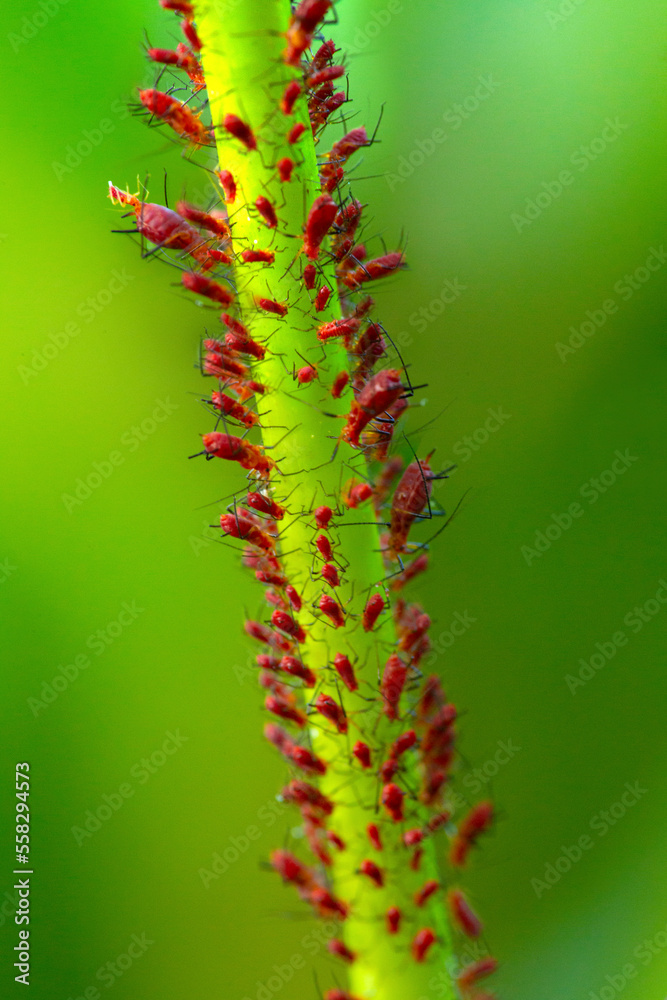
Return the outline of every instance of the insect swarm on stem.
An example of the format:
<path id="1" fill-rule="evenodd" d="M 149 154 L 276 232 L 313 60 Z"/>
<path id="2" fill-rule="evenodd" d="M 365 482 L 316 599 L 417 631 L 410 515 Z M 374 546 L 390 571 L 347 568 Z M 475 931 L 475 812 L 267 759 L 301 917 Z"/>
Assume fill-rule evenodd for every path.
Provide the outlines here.
<path id="1" fill-rule="evenodd" d="M 332 0 L 302 0 L 293 10 L 281 0 L 225 5 L 221 15 L 215 3 L 161 4 L 181 16 L 187 51 L 151 49 L 154 64 L 161 64 L 159 87 L 140 91 L 150 117 L 181 139 L 187 157 L 204 170 L 211 193 L 205 205 L 181 200 L 175 212 L 111 186 L 110 197 L 134 213 L 139 234 L 154 245 L 151 253 L 181 268 L 183 289 L 204 299 L 208 317 L 218 315 L 221 330 L 205 334 L 202 375 L 215 380 L 208 404 L 217 421 L 203 433 L 203 456 L 224 459 L 224 468 L 238 475 L 236 496 L 247 495 L 220 515 L 221 534 L 264 588 L 266 607 L 244 627 L 257 653 L 258 681 L 270 720 L 263 731 L 290 771 L 282 799 L 300 813 L 304 834 L 292 850 L 274 850 L 270 862 L 285 884 L 316 915 L 335 921 L 339 928 L 328 949 L 349 977 L 349 988 L 327 987 L 324 996 L 359 1000 L 402 1000 L 428 993 L 434 967 L 445 967 L 459 933 L 471 934 L 479 924 L 464 895 L 446 895 L 454 870 L 492 824 L 483 803 L 457 826 L 450 822 L 447 795 L 457 767 L 455 712 L 435 675 L 424 678 L 420 664 L 429 648 L 430 616 L 416 603 L 402 597 L 412 580 L 427 568 L 424 547 L 410 540 L 420 520 L 430 517 L 433 480 L 430 458 L 414 456 L 405 469 L 394 430 L 415 390 L 385 328 L 374 315 L 373 283 L 393 280 L 406 263 L 403 250 L 369 252 L 367 207 L 350 193 L 353 175 L 346 171 L 373 142 L 363 126 L 349 127 L 345 61 L 326 35 L 335 12 Z M 459 989 L 471 988 L 496 967 L 491 959 L 458 977 Z M 453 975 L 440 995 L 455 1000 Z M 438 866 L 435 858 L 449 856 L 451 865 Z M 209 462 L 217 478 L 223 463 Z"/>

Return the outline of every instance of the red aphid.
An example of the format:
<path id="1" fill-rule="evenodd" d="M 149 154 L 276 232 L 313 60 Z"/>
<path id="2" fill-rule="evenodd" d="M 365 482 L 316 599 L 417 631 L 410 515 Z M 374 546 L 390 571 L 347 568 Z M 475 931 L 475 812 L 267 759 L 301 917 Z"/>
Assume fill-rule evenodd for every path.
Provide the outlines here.
<path id="1" fill-rule="evenodd" d="M 260 297 L 256 299 L 256 303 L 259 308 L 269 313 L 274 314 L 282 318 L 288 313 L 288 306 L 284 303 L 280 303 L 272 299 Z"/>
<path id="2" fill-rule="evenodd" d="M 266 671 L 278 672 L 279 668 L 280 658 L 270 654 L 257 654 L 256 661 L 261 670 Z"/>
<path id="3" fill-rule="evenodd" d="M 248 367 L 236 359 L 233 352 L 228 350 L 221 345 L 222 351 L 207 351 L 203 359 L 202 368 L 204 374 L 211 375 L 220 379 L 224 379 L 245 378 L 248 373 Z"/>
<path id="4" fill-rule="evenodd" d="M 332 0 L 301 0 L 291 17 L 289 27 L 286 35 L 288 44 L 284 54 L 284 60 L 288 65 L 299 66 L 301 57 L 306 50 L 310 47 L 315 31 L 328 12 L 332 5 Z"/>
<path id="5" fill-rule="evenodd" d="M 287 143 L 291 145 L 297 143 L 306 130 L 306 126 L 301 122 L 296 122 L 289 131 L 287 135 Z"/>
<path id="6" fill-rule="evenodd" d="M 314 873 L 310 868 L 302 863 L 289 851 L 278 849 L 270 853 L 269 860 L 272 867 L 280 874 L 284 881 L 291 883 L 303 888 L 310 888 L 316 884 Z"/>
<path id="7" fill-rule="evenodd" d="M 390 749 L 390 756 L 394 758 L 398 758 L 409 749 L 413 747 L 416 743 L 416 735 L 415 730 L 411 729 L 405 732 L 395 739 Z"/>
<path id="8" fill-rule="evenodd" d="M 498 967 L 498 963 L 496 959 L 490 956 L 488 956 L 471 963 L 462 970 L 457 977 L 456 981 L 459 988 L 465 994 L 482 979 L 494 973 Z"/>
<path id="9" fill-rule="evenodd" d="M 295 165 L 293 160 L 288 157 L 284 157 L 278 160 L 276 165 L 278 172 L 280 181 L 283 183 L 288 183 L 290 182 Z"/>
<path id="10" fill-rule="evenodd" d="M 369 144 L 368 138 L 365 127 L 361 126 L 353 129 L 340 139 L 335 142 L 328 156 L 330 161 L 337 160 L 346 160 L 357 150 Z"/>
<path id="11" fill-rule="evenodd" d="M 179 69 L 184 70 L 195 84 L 197 91 L 205 86 L 201 65 L 192 52 L 182 43 L 178 43 L 176 50 L 157 48 L 149 48 L 146 55 L 153 61 Z"/>
<path id="12" fill-rule="evenodd" d="M 202 436 L 205 451 L 209 455 L 238 462 L 243 468 L 257 472 L 262 476 L 268 476 L 270 472 L 275 466 L 275 462 L 263 453 L 261 446 L 254 445 L 243 439 L 222 432 L 213 432 Z"/>
<path id="13" fill-rule="evenodd" d="M 299 642 L 304 642 L 306 638 L 306 632 L 288 613 L 278 610 L 273 612 L 271 620 L 273 625 L 277 628 L 291 636 Z"/>
<path id="14" fill-rule="evenodd" d="M 451 817 L 449 811 L 442 811 L 429 819 L 427 823 L 427 828 L 428 832 L 433 833 L 437 831 L 448 823 Z"/>
<path id="15" fill-rule="evenodd" d="M 224 129 L 231 135 L 236 138 L 249 150 L 257 150 L 257 140 L 252 130 L 248 124 L 244 122 L 235 114 L 228 113 L 224 117 L 221 124 Z"/>
<path id="16" fill-rule="evenodd" d="M 329 507 L 325 505 L 321 505 L 316 508 L 313 513 L 318 528 L 326 530 L 333 516 L 333 510 Z"/>
<path id="17" fill-rule="evenodd" d="M 424 838 L 424 834 L 422 830 L 418 828 L 414 828 L 407 831 L 403 834 L 403 841 L 406 847 L 411 847 L 416 846 L 421 843 Z"/>
<path id="18" fill-rule="evenodd" d="M 124 207 L 130 207 L 135 213 L 137 230 L 153 244 L 170 249 L 181 249 L 187 251 L 198 260 L 205 262 L 209 253 L 208 248 L 202 245 L 201 236 L 180 214 L 156 203 L 141 202 L 138 197 L 116 187 L 109 181 L 109 196 L 114 204 L 118 203 Z"/>
<path id="19" fill-rule="evenodd" d="M 395 369 L 387 369 L 376 374 L 369 380 L 353 402 L 346 424 L 341 436 L 354 447 L 359 447 L 359 436 L 370 421 L 382 415 L 401 395 L 406 390 L 401 380 L 401 372 Z"/>
<path id="20" fill-rule="evenodd" d="M 352 753 L 361 765 L 363 769 L 368 770 L 371 766 L 371 751 L 367 744 L 361 741 L 357 741 L 353 746 Z"/>
<path id="21" fill-rule="evenodd" d="M 494 810 L 493 803 L 488 800 L 483 800 L 473 806 L 469 812 L 464 818 L 459 825 L 459 834 L 470 840 L 474 840 L 489 829 L 493 820 Z"/>
<path id="22" fill-rule="evenodd" d="M 317 270 L 315 265 L 311 263 L 305 266 L 303 273 L 303 277 L 305 288 L 311 291 L 314 287 L 317 275 Z"/>
<path id="23" fill-rule="evenodd" d="M 247 634 L 258 641 L 271 647 L 285 652 L 291 649 L 291 643 L 279 633 L 273 631 L 261 623 L 250 620 L 244 621 L 244 628 Z"/>
<path id="24" fill-rule="evenodd" d="M 390 757 L 390 758 L 382 763 L 379 770 L 380 779 L 385 783 L 390 782 L 395 776 L 399 769 L 399 762 L 395 759 Z"/>
<path id="25" fill-rule="evenodd" d="M 218 391 L 212 391 L 211 404 L 227 416 L 242 423 L 246 427 L 250 427 L 255 426 L 259 419 L 258 414 L 252 411 L 242 404 L 228 395 Z"/>
<path id="26" fill-rule="evenodd" d="M 226 203 L 231 204 L 235 201 L 237 188 L 236 183 L 233 176 L 229 170 L 222 170 L 217 172 L 217 175 L 223 188 Z"/>
<path id="27" fill-rule="evenodd" d="M 186 0 L 159 0 L 161 7 L 166 10 L 171 10 L 181 14 L 188 18 L 194 18 L 194 6 Z"/>
<path id="28" fill-rule="evenodd" d="M 317 378 L 318 373 L 317 368 L 311 365 L 307 365 L 296 370 L 296 374 L 295 377 L 299 384 L 309 384 Z"/>
<path id="29" fill-rule="evenodd" d="M 246 498 L 246 502 L 249 507 L 276 520 L 282 520 L 286 512 L 285 508 L 278 504 L 269 497 L 262 493 L 258 492 L 249 492 Z"/>
<path id="30" fill-rule="evenodd" d="M 386 912 L 386 925 L 387 931 L 391 936 L 399 932 L 402 916 L 400 909 L 395 906 L 391 906 Z"/>
<path id="31" fill-rule="evenodd" d="M 384 600 L 381 594 L 375 592 L 368 600 L 365 606 L 362 616 L 363 630 L 367 632 L 372 630 L 385 606 Z"/>
<path id="32" fill-rule="evenodd" d="M 326 285 L 321 287 L 317 293 L 315 300 L 315 311 L 322 311 L 326 306 L 331 295 L 331 289 Z"/>
<path id="33" fill-rule="evenodd" d="M 273 553 L 275 546 L 275 540 L 264 531 L 237 511 L 235 514 L 223 514 L 220 519 L 220 524 L 223 531 L 231 537 L 241 539 L 265 552 Z"/>
<path id="34" fill-rule="evenodd" d="M 265 196 L 261 195 L 255 200 L 255 205 L 260 214 L 269 228 L 276 228 L 278 223 L 274 206 Z"/>
<path id="35" fill-rule="evenodd" d="M 420 963 L 425 961 L 431 948 L 436 940 L 436 936 L 431 928 L 422 928 L 415 936 L 412 942 L 411 949 L 413 958 L 416 962 Z"/>
<path id="36" fill-rule="evenodd" d="M 310 65 L 311 72 L 322 68 L 330 62 L 336 51 L 335 43 L 332 39 L 323 43 L 313 56 Z"/>
<path id="37" fill-rule="evenodd" d="M 314 89 L 332 81 L 338 79 L 344 75 L 346 71 L 344 66 L 340 65 L 336 65 L 323 68 L 309 75 L 306 79 L 306 87 L 309 89 Z"/>
<path id="38" fill-rule="evenodd" d="M 180 136 L 189 139 L 194 143 L 200 145 L 210 144 L 212 136 L 210 129 L 201 122 L 199 115 L 192 112 L 189 107 L 167 94 L 154 89 L 139 90 L 139 97 L 141 102 L 148 111 L 165 122 Z"/>
<path id="39" fill-rule="evenodd" d="M 432 481 L 433 477 L 428 459 L 412 462 L 406 469 L 397 487 L 392 501 L 390 525 L 390 553 L 395 556 L 405 551 L 409 531 L 415 519 L 419 517 L 427 506 L 432 490 Z"/>
<path id="40" fill-rule="evenodd" d="M 352 963 L 356 958 L 356 953 L 352 951 L 339 939 L 332 938 L 327 943 L 327 950 L 333 955 L 340 958 L 349 963 Z"/>
<path id="41" fill-rule="evenodd" d="M 329 117 L 333 113 L 345 103 L 347 99 L 346 93 L 343 90 L 329 96 L 322 96 L 316 107 L 310 107 L 309 112 L 311 123 L 311 127 L 313 134 L 323 125 L 324 125 Z M 315 95 L 317 97 L 320 92 Z"/>
<path id="42" fill-rule="evenodd" d="M 333 223 L 338 210 L 337 204 L 327 193 L 315 199 L 307 217 L 305 228 L 303 247 L 307 257 L 312 261 L 317 259 L 322 242 Z"/>
<path id="43" fill-rule="evenodd" d="M 306 687 L 314 687 L 316 683 L 316 679 L 315 675 L 311 669 L 305 665 L 302 661 L 291 655 L 285 655 L 280 662 L 280 669 L 285 672 L 302 680 Z"/>
<path id="44" fill-rule="evenodd" d="M 422 847 L 417 847 L 413 853 L 411 857 L 409 862 L 409 866 L 412 871 L 419 871 L 422 858 L 424 853 Z"/>
<path id="45" fill-rule="evenodd" d="M 224 306 L 230 305 L 234 300 L 233 294 L 227 289 L 217 282 L 202 275 L 195 272 L 184 271 L 182 275 L 182 284 L 186 289 L 215 301 Z"/>
<path id="46" fill-rule="evenodd" d="M 483 929 L 483 924 L 471 907 L 463 892 L 455 888 L 451 888 L 447 894 L 447 901 L 451 916 L 453 921 L 463 933 L 469 937 L 475 938 L 479 936 Z"/>
<path id="47" fill-rule="evenodd" d="M 403 808 L 404 800 L 404 793 L 395 783 L 387 783 L 383 788 L 381 798 L 382 803 L 391 818 L 395 822 L 402 822 L 404 818 Z"/>
<path id="48" fill-rule="evenodd" d="M 322 595 L 318 604 L 320 610 L 331 622 L 335 628 L 341 628 L 344 624 L 344 619 L 343 612 L 339 604 L 333 598 L 328 595 Z"/>
<path id="49" fill-rule="evenodd" d="M 285 592 L 292 609 L 296 611 L 300 611 L 302 606 L 302 598 L 291 584 L 288 584 L 285 588 Z"/>
<path id="50" fill-rule="evenodd" d="M 414 896 L 414 902 L 417 907 L 423 907 L 428 900 L 439 888 L 439 883 L 434 879 L 428 880 Z"/>
<path id="51" fill-rule="evenodd" d="M 244 263 L 264 263 L 273 264 L 275 260 L 275 253 L 268 250 L 246 249 L 241 251 L 240 255 Z"/>
<path id="52" fill-rule="evenodd" d="M 336 399 L 340 398 L 349 381 L 350 376 L 347 371 L 341 371 L 336 377 L 332 385 L 331 392 L 332 397 Z"/>
<path id="53" fill-rule="evenodd" d="M 194 26 L 190 20 L 186 19 L 181 22 L 181 29 L 189 45 L 196 51 L 200 51 L 202 47 L 201 41 Z"/>
<path id="54" fill-rule="evenodd" d="M 367 825 L 366 830 L 367 835 L 373 847 L 378 851 L 382 851 L 383 847 L 380 832 L 378 826 L 373 823 Z"/>
<path id="55" fill-rule="evenodd" d="M 346 506 L 352 509 L 355 509 L 368 500 L 373 494 L 373 489 L 368 483 L 362 482 L 353 486 L 345 498 Z"/>
<path id="56" fill-rule="evenodd" d="M 196 224 L 223 239 L 229 239 L 231 235 L 230 229 L 225 214 L 219 216 L 211 214 L 197 208 L 182 200 L 177 202 L 176 209 L 181 216 Z"/>
<path id="57" fill-rule="evenodd" d="M 275 695 L 267 695 L 264 703 L 267 710 L 278 717 L 295 723 L 299 728 L 303 728 L 307 722 L 307 716 L 290 701 Z"/>
<path id="58" fill-rule="evenodd" d="M 316 548 L 322 557 L 328 562 L 332 560 L 332 548 L 329 539 L 324 535 L 318 535 L 315 541 Z"/>
<path id="59" fill-rule="evenodd" d="M 404 265 L 404 256 L 402 252 L 394 252 L 364 263 L 343 277 L 344 284 L 351 289 L 356 289 L 363 283 L 393 274 Z"/>
<path id="60" fill-rule="evenodd" d="M 349 347 L 355 334 L 359 328 L 361 321 L 356 317 L 353 316 L 327 322 L 320 325 L 317 330 L 317 337 L 320 342 L 324 342 L 342 336 L 345 347 Z"/>
<path id="61" fill-rule="evenodd" d="M 408 667 L 397 654 L 392 654 L 388 659 L 384 669 L 380 687 L 380 691 L 383 699 L 383 711 L 387 718 L 393 721 L 398 717 L 398 705 L 407 679 Z"/>
<path id="62" fill-rule="evenodd" d="M 359 869 L 360 873 L 366 876 L 380 889 L 384 884 L 384 879 L 383 872 L 376 863 L 366 858 L 361 864 Z"/>
<path id="63" fill-rule="evenodd" d="M 326 763 L 306 748 L 298 745 L 292 745 L 288 755 L 294 764 L 306 773 L 322 775 L 326 773 L 327 767 Z"/>
<path id="64" fill-rule="evenodd" d="M 333 896 L 328 890 L 320 886 L 318 886 L 307 895 L 309 900 L 320 916 L 343 920 L 348 916 L 348 906 L 342 901 Z"/>
<path id="65" fill-rule="evenodd" d="M 345 850 L 346 846 L 345 843 L 340 836 L 333 831 L 328 830 L 326 834 L 327 838 L 337 849 L 337 850 L 341 851 Z"/>
<path id="66" fill-rule="evenodd" d="M 285 801 L 292 802 L 300 806 L 307 805 L 327 816 L 333 812 L 334 808 L 334 803 L 318 789 L 314 786 L 304 781 L 294 779 L 282 790 L 281 794 Z"/>
<path id="67" fill-rule="evenodd" d="M 339 733 L 347 734 L 348 728 L 348 723 L 344 711 L 333 698 L 321 692 L 317 697 L 314 704 L 317 711 L 325 718 L 334 724 Z"/>
<path id="68" fill-rule="evenodd" d="M 339 676 L 349 691 L 353 692 L 358 689 L 358 683 L 351 663 L 348 657 L 341 653 L 336 653 L 334 660 L 334 667 Z"/>
<path id="69" fill-rule="evenodd" d="M 301 84 L 296 80 L 292 80 L 287 84 L 280 101 L 280 108 L 284 115 L 292 115 L 295 103 L 302 91 Z"/>
<path id="70" fill-rule="evenodd" d="M 333 563 L 326 563 L 323 567 L 321 573 L 322 577 L 330 586 L 335 587 L 340 586 L 340 580 L 337 568 Z"/>

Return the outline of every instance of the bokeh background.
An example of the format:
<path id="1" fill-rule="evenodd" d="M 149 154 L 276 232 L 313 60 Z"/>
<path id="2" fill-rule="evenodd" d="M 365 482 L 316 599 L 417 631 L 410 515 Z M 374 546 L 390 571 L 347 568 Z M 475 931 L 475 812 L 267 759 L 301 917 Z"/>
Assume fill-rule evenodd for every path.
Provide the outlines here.
<path id="1" fill-rule="evenodd" d="M 378 292 L 381 316 L 408 356 L 415 380 L 428 382 L 424 407 L 409 416 L 415 444 L 437 446 L 437 465 L 459 464 L 437 498 L 448 510 L 468 491 L 461 513 L 434 545 L 433 569 L 418 592 L 436 621 L 437 668 L 462 709 L 463 789 L 495 796 L 500 819 L 466 879 L 486 922 L 488 944 L 501 961 L 498 995 L 515 1000 L 662 999 L 667 991 L 665 668 L 664 539 L 666 224 L 664 178 L 667 42 L 663 5 L 652 0 L 616 5 L 597 0 L 419 3 L 341 0 L 335 38 L 347 47 L 357 123 L 374 124 L 384 104 L 383 126 L 354 183 L 389 246 L 406 241 L 411 270 Z M 187 458 L 210 423 L 196 399 L 201 387 L 195 365 L 203 321 L 160 264 L 142 262 L 104 195 L 108 178 L 122 185 L 148 173 L 158 198 L 165 167 L 172 198 L 200 183 L 173 147 L 126 112 L 134 84 L 148 81 L 141 38 L 165 44 L 173 28 L 151 0 L 91 4 L 78 0 L 12 0 L 3 12 L 4 132 L 1 238 L 3 286 L 2 388 L 3 465 L 0 534 L 3 669 L 0 885 L 1 995 L 20 995 L 13 977 L 13 764 L 26 759 L 32 767 L 32 997 L 51 1000 L 96 996 L 169 1000 L 189 996 L 257 1000 L 312 998 L 330 982 L 328 957 L 303 950 L 311 926 L 261 863 L 290 824 L 275 802 L 283 768 L 260 740 L 259 694 L 244 672 L 250 651 L 240 626 L 244 610 L 256 611 L 259 596 L 209 531 L 211 502 L 232 490 L 232 473 Z M 307 966 L 277 990 L 265 982 L 296 953 L 306 954 Z M 475 620 L 454 643 L 448 628 L 457 613 Z M 224 851 L 233 862 L 213 879 L 202 875 Z M 78 485 L 96 472 L 88 497 Z"/>

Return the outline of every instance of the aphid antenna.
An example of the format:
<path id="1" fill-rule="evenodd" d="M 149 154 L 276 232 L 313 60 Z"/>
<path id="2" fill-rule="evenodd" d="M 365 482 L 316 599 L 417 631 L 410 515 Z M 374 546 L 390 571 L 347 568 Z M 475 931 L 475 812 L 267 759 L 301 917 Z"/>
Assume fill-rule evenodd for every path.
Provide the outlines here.
<path id="1" fill-rule="evenodd" d="M 458 513 L 464 502 L 466 497 L 471 492 L 472 488 L 471 486 L 459 500 L 454 508 L 454 509 L 445 522 L 429 539 L 422 543 L 415 543 L 415 549 L 425 549 L 448 527 Z"/>

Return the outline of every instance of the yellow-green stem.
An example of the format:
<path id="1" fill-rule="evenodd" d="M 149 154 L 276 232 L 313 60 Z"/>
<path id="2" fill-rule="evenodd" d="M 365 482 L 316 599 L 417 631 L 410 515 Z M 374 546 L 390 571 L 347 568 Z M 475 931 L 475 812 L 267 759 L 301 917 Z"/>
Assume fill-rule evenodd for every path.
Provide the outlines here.
<path id="1" fill-rule="evenodd" d="M 235 270 L 241 318 L 250 326 L 253 338 L 267 342 L 267 356 L 253 375 L 270 388 L 258 406 L 263 413 L 262 438 L 281 470 L 271 478 L 275 496 L 292 512 L 281 523 L 282 567 L 305 601 L 299 620 L 308 631 L 308 640 L 300 646 L 300 656 L 318 674 L 318 688 L 343 701 L 351 723 L 348 737 L 330 735 L 331 725 L 312 722 L 313 750 L 330 764 L 320 786 L 337 804 L 330 824 L 348 846 L 335 856 L 332 873 L 335 893 L 350 903 L 351 911 L 339 934 L 360 955 L 350 968 L 350 991 L 355 995 L 382 1000 L 418 1000 L 433 993 L 428 981 L 452 966 L 450 938 L 441 891 L 395 938 L 387 935 L 384 916 L 389 905 L 404 906 L 427 878 L 438 878 L 433 842 L 427 839 L 420 872 L 410 871 L 399 824 L 383 824 L 384 852 L 372 850 L 365 829 L 381 813 L 379 780 L 362 774 L 350 751 L 363 726 L 368 742 L 380 747 L 398 734 L 381 714 L 377 681 L 396 640 L 389 612 L 371 634 L 362 631 L 361 614 L 367 598 L 385 578 L 377 527 L 367 506 L 360 511 L 338 511 L 330 536 L 343 582 L 336 595 L 347 613 L 345 627 L 336 630 L 316 611 L 320 594 L 332 591 L 317 580 L 321 563 L 314 558 L 315 527 L 311 511 L 320 504 L 339 507 L 341 488 L 352 473 L 350 461 L 363 473 L 360 454 L 344 444 L 334 451 L 351 398 L 349 391 L 340 401 L 332 399 L 328 388 L 334 375 L 348 367 L 345 350 L 334 342 L 323 349 L 316 337 L 316 325 L 342 315 L 332 266 L 319 262 L 334 293 L 326 310 L 315 315 L 301 276 L 305 262 L 301 238 L 307 212 L 320 191 L 316 154 L 304 97 L 297 102 L 294 115 L 285 117 L 277 105 L 286 84 L 301 75 L 281 60 L 290 12 L 288 0 L 195 1 L 197 27 L 204 46 L 202 55 L 220 168 L 230 170 L 238 184 L 237 200 L 230 208 L 235 252 L 247 247 L 273 250 L 275 265 L 245 264 Z M 355 664 L 362 688 L 358 694 L 341 693 L 331 666 L 335 652 L 346 652 Z M 250 152 L 219 126 L 224 114 L 235 113 L 257 134 L 259 150 Z M 430 925 L 438 936 L 438 946 L 424 965 L 412 961 L 409 944 L 416 930 Z M 356 873 L 363 858 L 371 858 L 387 871 L 386 887 L 379 890 Z M 277 205 L 278 230 L 269 230 L 253 205 L 261 194 Z M 322 381 L 299 387 L 291 372 L 306 363 L 319 364 Z M 256 306 L 258 296 L 288 303 L 289 311 L 284 319 L 262 313 Z M 279 182 L 274 165 L 282 156 L 290 156 L 298 163 L 289 185 Z M 307 129 L 298 144 L 287 146 L 285 133 L 299 119 Z M 454 996 L 448 977 L 440 976 L 438 994 L 448 1000 Z M 421 825 L 415 799 L 409 803 L 410 826 Z M 416 792 L 418 782 L 415 770 L 406 783 Z"/>

